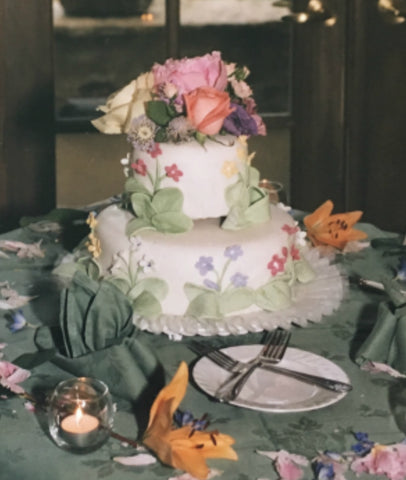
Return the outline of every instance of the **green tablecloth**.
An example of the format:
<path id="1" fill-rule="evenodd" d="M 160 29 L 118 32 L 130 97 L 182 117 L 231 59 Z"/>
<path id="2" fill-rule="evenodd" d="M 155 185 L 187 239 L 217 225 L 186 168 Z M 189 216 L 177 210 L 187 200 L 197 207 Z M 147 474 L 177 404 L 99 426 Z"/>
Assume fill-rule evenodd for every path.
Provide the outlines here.
<path id="1" fill-rule="evenodd" d="M 333 405 L 314 411 L 281 414 L 260 412 L 214 402 L 191 382 L 181 406 L 198 417 L 205 413 L 209 415 L 212 427 L 233 436 L 236 440 L 235 449 L 240 457 L 238 462 L 218 460 L 208 462 L 210 466 L 224 471 L 221 478 L 237 480 L 277 477 L 270 460 L 257 454 L 256 450 L 285 450 L 312 458 L 320 451 L 329 450 L 340 452 L 347 450 L 355 443 L 352 432 L 360 431 L 367 432 L 372 440 L 385 444 L 401 441 L 406 433 L 406 402 L 402 405 L 402 398 L 406 398 L 406 387 L 402 380 L 383 374 L 374 374 L 361 370 L 353 360 L 356 349 L 369 332 L 375 320 L 378 305 L 385 295 L 351 287 L 338 311 L 318 324 L 311 324 L 304 328 L 293 326 L 291 346 L 319 354 L 338 364 L 349 376 L 354 388 L 344 399 Z M 101 478 L 129 479 L 135 476 L 140 480 L 165 479 L 176 476 L 173 470 L 158 463 L 144 467 L 127 467 L 114 462 L 112 458 L 119 455 L 131 455 L 134 451 L 112 438 L 97 451 L 84 455 L 73 454 L 56 447 L 48 435 L 46 419 L 40 412 L 34 413 L 27 410 L 22 399 L 15 396 L 0 400 L 0 480 L 31 480 L 80 478 L 89 480 Z M 26 227 L 0 236 L 0 240 L 11 239 L 31 243 L 40 239 L 46 255 L 43 259 L 18 259 L 11 253 L 8 259 L 0 257 L 0 282 L 6 281 L 21 294 L 38 295 L 22 309 L 29 323 L 37 326 L 53 324 L 58 314 L 58 290 L 51 272 L 54 264 L 65 250 L 59 235 L 51 233 L 37 233 Z M 172 341 L 167 336 L 138 332 L 136 337 L 156 352 L 169 379 L 175 372 L 182 359 L 192 365 L 197 356 L 187 347 L 190 340 Z M 376 279 L 395 264 L 397 258 L 384 256 L 380 250 L 369 249 L 343 256 L 340 262 L 347 273 L 355 273 L 370 279 Z M 7 310 L 0 310 L 0 343 L 4 342 L 8 345 L 2 350 L 7 360 L 12 361 L 24 354 L 36 352 L 33 328 L 26 328 L 16 333 L 10 333 Z M 47 361 L 32 369 L 32 376 L 23 384 L 27 391 L 36 391 L 48 388 L 69 375 Z M 146 425 L 148 405 L 135 415 L 119 402 L 115 422 L 115 431 L 134 439 L 138 432 L 138 425 Z M 259 343 L 261 334 L 238 336 L 201 338 L 202 342 L 217 346 Z M 362 225 L 372 238 L 390 236 L 370 225 Z M 310 479 L 312 475 L 309 468 L 303 478 Z M 349 472 L 345 477 L 352 480 L 356 476 Z M 363 474 L 362 479 L 378 477 Z"/>

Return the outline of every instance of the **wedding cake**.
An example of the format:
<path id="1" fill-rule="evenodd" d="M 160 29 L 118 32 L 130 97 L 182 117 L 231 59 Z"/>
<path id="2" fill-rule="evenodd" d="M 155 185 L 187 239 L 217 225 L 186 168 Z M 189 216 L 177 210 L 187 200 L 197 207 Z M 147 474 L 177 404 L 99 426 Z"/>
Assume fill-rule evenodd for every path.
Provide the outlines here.
<path id="1" fill-rule="evenodd" d="M 286 310 L 294 315 L 298 304 L 312 291 L 312 287 L 300 292 L 301 286 L 318 284 L 317 295 L 325 293 L 318 278 L 320 273 L 319 259 L 313 256 L 306 244 L 303 233 L 283 204 L 270 204 L 268 192 L 260 187 L 260 174 L 251 164 L 254 155 L 248 152 L 247 138 L 252 135 L 265 135 L 265 127 L 257 112 L 251 89 L 246 82 L 248 69 L 223 61 L 218 51 L 200 57 L 168 60 L 163 64 L 155 64 L 150 72 L 143 74 L 108 99 L 100 109 L 104 114 L 92 123 L 101 131 L 110 134 L 125 133 L 132 150 L 121 162 L 127 179 L 120 205 L 112 205 L 88 219 L 91 230 L 87 244 L 100 278 L 115 283 L 132 301 L 135 322 L 142 328 L 157 332 L 187 334 L 238 333 L 272 327 L 274 319 L 286 318 Z M 331 268 L 323 262 L 322 270 Z"/>

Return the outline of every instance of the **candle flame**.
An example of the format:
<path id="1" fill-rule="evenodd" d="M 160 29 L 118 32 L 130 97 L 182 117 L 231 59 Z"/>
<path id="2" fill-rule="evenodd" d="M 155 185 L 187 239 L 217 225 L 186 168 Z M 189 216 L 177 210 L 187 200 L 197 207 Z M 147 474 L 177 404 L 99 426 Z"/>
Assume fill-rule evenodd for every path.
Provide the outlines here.
<path id="1" fill-rule="evenodd" d="M 83 417 L 83 411 L 80 406 L 78 406 L 75 412 L 75 414 L 76 424 L 79 425 Z"/>

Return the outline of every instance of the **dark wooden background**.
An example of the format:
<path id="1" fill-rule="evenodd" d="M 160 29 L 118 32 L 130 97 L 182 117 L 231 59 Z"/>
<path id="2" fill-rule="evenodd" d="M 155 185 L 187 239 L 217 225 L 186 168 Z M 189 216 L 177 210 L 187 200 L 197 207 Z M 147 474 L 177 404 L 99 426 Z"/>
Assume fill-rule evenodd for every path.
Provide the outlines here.
<path id="1" fill-rule="evenodd" d="M 21 216 L 45 213 L 55 205 L 55 176 L 53 82 L 52 53 L 53 45 L 51 0 L 0 0 L 0 228 L 4 230 L 15 226 Z"/>
<path id="2" fill-rule="evenodd" d="M 406 137 L 405 133 L 406 115 L 406 23 L 390 23 L 391 15 L 383 16 L 378 7 L 378 0 L 325 0 L 323 4 L 336 18 L 336 25 L 329 27 L 318 21 L 293 25 L 293 62 L 292 115 L 294 124 L 292 134 L 291 195 L 294 206 L 312 211 L 329 197 L 335 202 L 337 212 L 352 209 L 360 209 L 365 212 L 363 218 L 386 229 L 406 232 Z M 295 10 L 300 11 L 306 8 L 307 2 L 296 0 Z M 403 0 L 396 3 L 406 14 L 406 4 Z"/>

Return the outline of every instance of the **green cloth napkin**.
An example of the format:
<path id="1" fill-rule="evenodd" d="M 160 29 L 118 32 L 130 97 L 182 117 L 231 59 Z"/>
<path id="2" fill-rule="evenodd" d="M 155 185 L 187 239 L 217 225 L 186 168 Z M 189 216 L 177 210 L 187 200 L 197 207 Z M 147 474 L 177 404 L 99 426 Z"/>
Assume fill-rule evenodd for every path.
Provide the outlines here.
<path id="1" fill-rule="evenodd" d="M 154 395 L 163 385 L 163 370 L 153 352 L 135 337 L 135 328 L 132 322 L 132 308 L 126 296 L 114 285 L 106 281 L 98 282 L 92 280 L 79 270 L 75 274 L 69 287 L 62 291 L 58 328 L 41 327 L 38 331 L 35 339 L 37 346 L 40 350 L 56 349 L 56 353 L 52 360 L 57 366 L 76 376 L 86 376 L 100 379 L 108 385 L 111 392 L 118 397 L 135 403 L 144 402 L 149 395 Z"/>
<path id="2" fill-rule="evenodd" d="M 406 373 L 406 296 L 402 293 L 401 288 L 397 281 L 393 279 L 383 279 L 383 283 L 390 300 L 379 304 L 377 315 L 377 320 L 371 332 L 358 351 L 356 355 L 356 361 L 360 364 L 368 360 L 377 362 L 386 363 L 402 373 Z"/>

